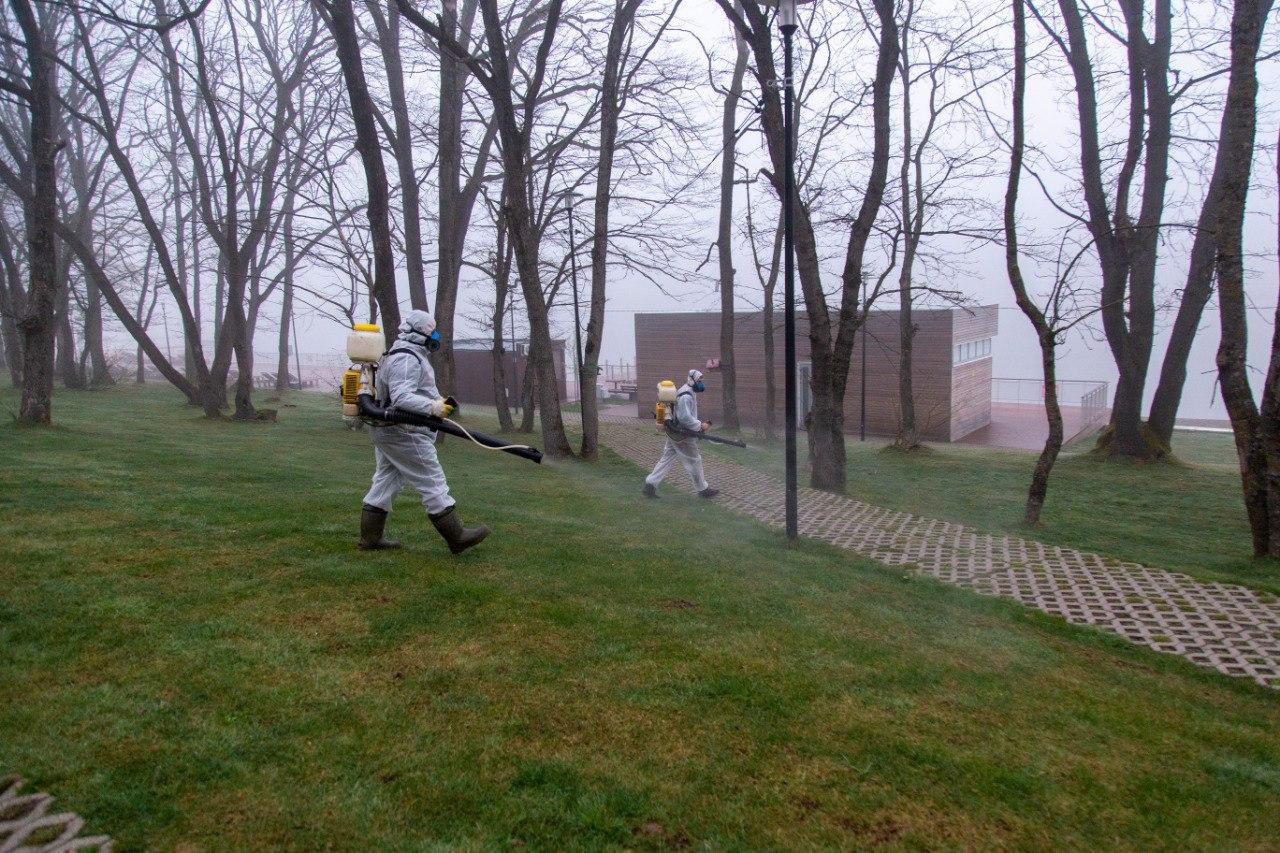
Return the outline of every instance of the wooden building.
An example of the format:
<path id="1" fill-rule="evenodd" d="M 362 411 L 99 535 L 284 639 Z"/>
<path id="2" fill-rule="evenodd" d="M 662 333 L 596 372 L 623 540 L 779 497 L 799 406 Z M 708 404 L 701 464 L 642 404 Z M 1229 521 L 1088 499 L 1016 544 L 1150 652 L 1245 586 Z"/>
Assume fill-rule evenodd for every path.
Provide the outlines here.
<path id="1" fill-rule="evenodd" d="M 913 380 L 917 425 L 922 436 L 933 441 L 955 441 L 990 423 L 992 407 L 992 343 L 997 331 L 997 306 L 991 305 L 974 308 L 914 309 Z M 658 381 L 668 378 L 682 385 L 690 367 L 704 370 L 707 390 L 699 399 L 699 414 L 715 422 L 722 416 L 721 374 L 705 367 L 719 358 L 719 314 L 714 312 L 691 313 L 638 313 L 635 318 L 638 417 L 652 417 Z M 891 437 L 898 429 L 899 312 L 873 311 L 854 345 L 844 407 L 846 433 L 857 434 L 862 416 L 863 350 L 865 344 L 866 421 L 868 434 Z M 760 312 L 739 312 L 734 319 L 738 409 L 744 425 L 757 426 L 764 418 L 765 386 L 763 321 Z M 801 428 L 812 398 L 808 383 L 810 368 L 807 317 L 797 315 L 798 402 Z M 784 397 L 782 315 L 775 314 L 774 343 L 778 422 L 782 420 Z"/>
<path id="2" fill-rule="evenodd" d="M 496 406 L 493 384 L 493 352 L 491 339 L 459 339 L 454 341 L 454 355 L 456 378 L 456 388 L 453 394 L 461 404 Z M 522 383 L 528 364 L 528 352 L 527 341 L 516 341 L 513 352 L 509 343 L 503 354 L 508 399 L 513 406 L 519 403 Z M 565 341 L 552 340 L 553 358 L 559 383 L 559 394 L 562 401 L 568 399 L 565 363 Z"/>

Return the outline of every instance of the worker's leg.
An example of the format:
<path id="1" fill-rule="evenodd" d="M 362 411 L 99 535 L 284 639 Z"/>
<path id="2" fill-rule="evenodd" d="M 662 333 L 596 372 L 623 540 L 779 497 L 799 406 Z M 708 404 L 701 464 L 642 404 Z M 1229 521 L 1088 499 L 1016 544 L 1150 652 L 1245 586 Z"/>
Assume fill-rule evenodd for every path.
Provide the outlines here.
<path id="1" fill-rule="evenodd" d="M 707 489 L 708 485 L 704 475 L 703 461 L 698 448 L 696 439 L 687 439 L 673 444 L 680 460 L 693 482 L 695 492 L 701 492 Z"/>
<path id="2" fill-rule="evenodd" d="M 376 465 L 370 488 L 363 500 L 364 504 L 389 512 L 403 484 L 401 474 L 389 455 L 385 453 L 380 445 L 382 437 L 380 434 L 388 428 L 379 427 L 373 429 L 373 436 Z"/>
<path id="3" fill-rule="evenodd" d="M 432 434 L 424 431 L 393 429 L 398 433 L 392 442 L 384 445 L 383 449 L 403 477 L 419 494 L 428 513 L 432 515 L 440 514 L 453 505 L 454 501 L 450 494 L 444 472 L 438 458 Z"/>
<path id="4" fill-rule="evenodd" d="M 645 480 L 646 485 L 656 488 L 663 481 L 678 458 L 674 443 L 668 437 L 661 455 L 651 473 Z"/>

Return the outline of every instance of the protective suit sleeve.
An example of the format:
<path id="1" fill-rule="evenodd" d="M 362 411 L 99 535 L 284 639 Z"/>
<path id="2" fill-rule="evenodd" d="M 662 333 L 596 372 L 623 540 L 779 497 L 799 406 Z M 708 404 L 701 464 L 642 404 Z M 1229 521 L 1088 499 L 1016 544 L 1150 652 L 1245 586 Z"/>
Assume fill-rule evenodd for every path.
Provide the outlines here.
<path id="1" fill-rule="evenodd" d="M 381 370 L 385 372 L 390 406 L 400 410 L 427 415 L 433 414 L 433 404 L 441 398 L 434 382 L 434 375 L 429 365 L 411 354 L 402 354 L 385 360 Z"/>
<path id="2" fill-rule="evenodd" d="M 678 395 L 675 410 L 675 417 L 679 425 L 686 430 L 696 432 L 701 431 L 702 425 L 696 413 L 696 403 L 691 393 Z"/>

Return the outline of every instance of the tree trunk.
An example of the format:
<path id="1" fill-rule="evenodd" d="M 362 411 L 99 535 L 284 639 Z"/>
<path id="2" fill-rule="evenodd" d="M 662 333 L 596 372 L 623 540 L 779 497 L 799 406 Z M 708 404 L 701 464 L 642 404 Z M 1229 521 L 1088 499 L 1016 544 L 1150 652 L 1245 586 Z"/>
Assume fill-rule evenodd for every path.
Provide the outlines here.
<path id="1" fill-rule="evenodd" d="M 764 370 L 765 382 L 765 409 L 763 421 L 763 439 L 768 443 L 777 439 L 777 393 L 776 370 L 774 302 L 782 248 L 782 224 L 780 219 L 775 234 L 769 271 L 763 287 L 763 308 L 762 313 Z"/>
<path id="2" fill-rule="evenodd" d="M 194 212 L 189 215 L 191 244 L 191 300 L 192 330 L 189 334 L 184 325 L 184 342 L 188 360 L 188 377 L 192 376 L 192 370 L 203 371 L 204 367 L 203 354 L 202 288 L 201 247 Z"/>
<path id="3" fill-rule="evenodd" d="M 90 282 L 86 282 L 87 300 L 87 307 L 85 319 L 85 345 L 88 351 L 90 368 L 89 383 L 94 388 L 112 387 L 116 382 L 109 369 L 104 347 L 102 293 Z"/>
<path id="4" fill-rule="evenodd" d="M 521 419 L 519 431 L 523 433 L 533 433 L 537 404 L 537 381 L 536 372 L 532 367 L 531 346 L 526 348 L 524 367 L 521 384 L 520 396 L 521 404 Z"/>
<path id="5" fill-rule="evenodd" d="M 276 392 L 280 394 L 290 389 L 289 380 L 289 359 L 290 353 L 289 334 L 293 319 L 293 295 L 295 259 L 292 198 L 294 194 L 288 193 L 287 198 L 288 205 L 284 213 L 283 229 L 284 249 L 284 265 L 282 283 L 282 305 L 279 328 L 276 379 Z M 301 383 L 302 376 L 297 377 Z"/>
<path id="6" fill-rule="evenodd" d="M 372 292 L 382 318 L 384 337 L 389 348 L 394 341 L 401 321 L 396 293 L 395 269 L 389 222 L 389 201 L 387 177 L 372 102 L 364 72 L 351 0 L 312 0 L 325 11 L 327 24 L 334 38 L 337 55 L 348 93 L 356 134 L 356 144 L 363 166 L 368 197 L 367 212 L 374 257 L 374 284 Z"/>
<path id="7" fill-rule="evenodd" d="M 505 369 L 505 349 L 501 326 L 497 324 L 493 336 L 492 365 L 492 376 L 493 390 L 500 428 L 504 431 L 511 431 L 514 427 L 508 399 L 507 379 Z M 502 309 L 495 309 L 495 319 L 501 321 Z"/>
<path id="8" fill-rule="evenodd" d="M 565 434 L 551 342 L 547 303 L 541 285 L 539 266 L 540 236 L 533 225 L 527 192 L 530 159 L 528 134 L 532 132 L 533 110 L 545 70 L 546 58 L 559 23 L 561 0 L 550 0 L 545 20 L 543 39 L 538 51 L 539 62 L 524 98 L 524 126 L 517 124 L 513 99 L 512 76 L 496 0 L 480 0 L 493 71 L 495 119 L 498 123 L 504 170 L 503 212 L 506 217 L 517 270 L 527 310 L 530 330 L 531 364 L 535 377 L 544 453 L 554 458 L 572 456 L 572 448 Z"/>
<path id="9" fill-rule="evenodd" d="M 735 59 L 729 87 L 725 95 L 722 112 L 722 148 L 718 232 L 717 239 L 720 299 L 720 366 L 722 377 L 722 425 L 725 430 L 736 431 L 741 427 L 736 396 L 736 366 L 734 342 L 736 315 L 732 236 L 734 197 L 734 176 L 736 169 L 737 107 L 742 94 L 748 56 L 747 43 L 740 33 L 735 33 Z"/>
<path id="10" fill-rule="evenodd" d="M 1260 440 L 1266 463 L 1266 472 L 1269 534 L 1268 539 L 1268 554 L 1273 557 L 1280 556 L 1280 302 L 1272 317 L 1272 336 L 1270 358 L 1262 398 L 1260 416 L 1261 433 Z M 1276 151 L 1277 159 L 1276 175 L 1278 188 L 1280 188 L 1280 138 L 1278 138 Z M 1280 259 L 1280 242 L 1277 243 L 1277 258 Z M 1277 237 L 1280 241 L 1280 221 L 1278 220 Z"/>
<path id="11" fill-rule="evenodd" d="M 1196 226 L 1183 293 L 1171 332 L 1147 422 L 1151 435 L 1165 447 L 1171 447 L 1176 417 L 1185 383 L 1190 352 L 1205 308 L 1212 294 L 1216 239 L 1215 232 L 1221 193 L 1219 174 L 1215 170 Z"/>
<path id="12" fill-rule="evenodd" d="M 900 29 L 899 73 L 902 85 L 902 160 L 899 177 L 901 200 L 902 227 L 904 231 L 904 254 L 899 273 L 899 356 L 898 377 L 899 421 L 895 444 L 898 449 L 917 450 L 920 445 L 914 401 L 913 374 L 913 347 L 915 328 L 912 309 L 914 296 L 913 285 L 914 262 L 919 244 L 923 210 L 912 208 L 913 193 L 911 174 L 915 151 L 912 129 L 911 98 L 911 70 L 909 45 L 914 3 L 907 2 L 906 17 Z"/>
<path id="13" fill-rule="evenodd" d="M 843 406 L 850 362 L 860 316 L 859 296 L 863 276 L 866 249 L 882 204 L 888 174 L 892 85 L 898 59 L 898 33 L 892 0 L 875 0 L 874 5 L 879 26 L 876 71 L 872 86 L 873 122 L 873 150 L 866 189 L 850 230 L 841 282 L 840 308 L 834 330 L 823 281 L 816 239 L 808 207 L 797 194 L 794 205 L 796 267 L 808 314 L 814 403 L 809 424 L 812 487 L 841 493 L 846 483 Z M 729 0 L 716 0 L 751 47 L 761 94 L 761 121 L 772 169 L 768 176 L 781 199 L 785 165 L 783 111 L 771 34 L 772 19 L 755 3 L 745 4 L 736 12 Z"/>
<path id="14" fill-rule="evenodd" d="M 8 287 L 0 286 L 0 347 L 3 347 L 4 365 L 14 388 L 20 388 L 22 384 L 21 373 L 22 356 L 18 331 L 14 319 L 16 312 L 12 306 L 12 296 Z"/>
<path id="15" fill-rule="evenodd" d="M 58 98 L 53 33 L 45 33 L 29 0 L 13 0 L 11 6 L 22 30 L 29 70 L 30 162 L 32 173 L 32 196 L 27 206 L 29 283 L 24 314 L 17 323 L 21 341 L 23 383 L 18 421 L 27 424 L 47 424 L 51 422 L 54 365 L 55 319 L 59 288 L 57 250 L 54 223 L 58 220 L 57 159 Z"/>
<path id="16" fill-rule="evenodd" d="M 449 51 L 440 49 L 437 173 L 438 205 L 436 319 L 441 328 L 442 346 L 436 358 L 437 380 L 441 389 L 452 389 L 455 384 L 455 363 L 453 349 L 453 323 L 462 262 L 462 246 L 459 237 L 465 235 L 466 226 L 459 221 L 461 196 L 460 177 L 463 150 L 462 118 L 467 72 L 464 64 Z M 441 27 L 451 38 L 459 38 L 458 0 L 442 0 L 439 22 Z"/>
<path id="17" fill-rule="evenodd" d="M 1088 227 L 1098 255 L 1102 280 L 1101 303 L 1102 326 L 1119 374 L 1109 430 L 1099 439 L 1112 457 L 1149 458 L 1159 454 L 1142 433 L 1142 406 L 1154 335 L 1155 311 L 1154 291 L 1160 230 L 1163 220 L 1170 143 L 1172 99 L 1168 84 L 1172 13 L 1169 0 L 1156 0 L 1151 17 L 1155 24 L 1154 39 L 1146 36 L 1147 4 L 1121 3 L 1126 29 L 1129 105 L 1127 145 L 1116 173 L 1113 204 L 1108 200 L 1099 134 L 1099 120 L 1094 68 L 1077 0 L 1057 0 L 1066 31 L 1065 45 L 1077 95 L 1080 161 Z M 1140 159 L 1144 165 L 1140 211 L 1135 224 L 1129 211 L 1130 194 Z"/>
<path id="18" fill-rule="evenodd" d="M 505 366 L 505 350 L 503 327 L 510 292 L 511 252 L 502 220 L 499 216 L 495 256 L 495 296 L 494 309 L 491 317 L 492 329 L 492 351 L 493 355 L 492 378 L 494 395 L 500 427 L 504 431 L 511 431 L 514 427 L 508 399 L 508 387 Z"/>
<path id="19" fill-rule="evenodd" d="M 394 137 L 390 140 L 400 181 L 406 272 L 411 306 L 415 309 L 429 310 L 425 284 L 425 268 L 422 247 L 420 196 L 413 154 L 413 140 L 405 89 L 405 79 L 401 60 L 400 15 L 395 0 L 387 0 L 386 16 L 381 15 L 380 0 L 373 0 L 368 4 L 378 26 L 379 44 L 387 77 L 387 91 L 395 128 Z"/>
<path id="20" fill-rule="evenodd" d="M 1217 359 L 1220 388 L 1232 424 L 1241 475 L 1243 496 L 1255 555 L 1280 556 L 1280 506 L 1272 499 L 1280 496 L 1280 459 L 1276 423 L 1264 423 L 1249 382 L 1247 362 L 1247 310 L 1244 285 L 1243 230 L 1257 119 L 1257 56 L 1265 22 L 1273 0 L 1236 0 L 1232 17 L 1230 70 L 1215 171 L 1222 172 L 1222 198 L 1216 230 L 1216 253 L 1221 335 Z M 1273 344 L 1264 398 L 1264 409 L 1274 415 L 1276 407 L 1277 351 Z"/>
<path id="21" fill-rule="evenodd" d="M 21 368 L 23 361 L 21 349 L 21 338 L 17 326 L 17 319 L 25 314 L 25 294 L 20 271 L 14 249 L 3 223 L 0 223 L 0 343 L 4 347 L 6 366 L 14 388 L 22 388 Z"/>
<path id="22" fill-rule="evenodd" d="M 606 52 L 601 91 L 601 126 L 595 190 L 591 258 L 591 301 L 585 347 L 578 377 L 582 431 L 581 456 L 590 461 L 598 459 L 599 404 L 595 393 L 604 328 L 607 293 L 610 208 L 612 200 L 612 180 L 621 107 L 620 79 L 622 74 L 623 49 L 630 37 L 640 0 L 624 0 L 616 3 Z"/>
<path id="23" fill-rule="evenodd" d="M 84 389 L 86 382 L 79 362 L 77 345 L 71 322 L 71 315 L 73 303 L 71 291 L 72 284 L 69 267 L 61 256 L 59 262 L 61 284 L 58 307 L 55 319 L 56 327 L 56 362 L 58 372 L 65 388 L 70 389 Z"/>
<path id="24" fill-rule="evenodd" d="M 1024 522 L 1032 526 L 1039 522 L 1047 494 L 1050 474 L 1062 447 L 1064 436 L 1063 422 L 1056 386 L 1056 331 L 1049 325 L 1044 312 L 1030 299 L 1020 266 L 1016 220 L 1017 204 L 1025 147 L 1025 85 L 1027 69 L 1025 11 L 1024 0 L 1013 0 L 1014 51 L 1011 160 L 1004 205 L 1004 222 L 1007 275 L 1018 306 L 1035 330 L 1040 348 L 1049 434 L 1034 468 L 1024 512 Z"/>

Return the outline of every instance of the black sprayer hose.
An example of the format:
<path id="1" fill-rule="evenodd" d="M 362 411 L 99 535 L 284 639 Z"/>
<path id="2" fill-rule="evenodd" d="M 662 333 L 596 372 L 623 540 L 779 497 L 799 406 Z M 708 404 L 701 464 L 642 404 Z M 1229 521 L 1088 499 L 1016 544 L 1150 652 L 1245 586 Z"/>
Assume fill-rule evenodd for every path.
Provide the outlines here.
<path id="1" fill-rule="evenodd" d="M 678 439 L 693 438 L 700 440 L 742 448 L 746 448 L 747 444 L 741 441 L 718 436 L 702 432 L 684 429 L 674 425 L 669 420 L 665 431 L 674 438 Z"/>
<path id="2" fill-rule="evenodd" d="M 418 413 L 389 409 L 378 404 L 370 394 L 358 395 L 358 410 L 360 417 L 370 420 L 425 427 L 434 430 L 470 440 L 485 447 L 505 452 L 540 464 L 544 455 L 535 447 L 519 445 L 515 446 L 502 439 L 471 430 L 465 430 L 449 421 L 432 416 Z"/>

